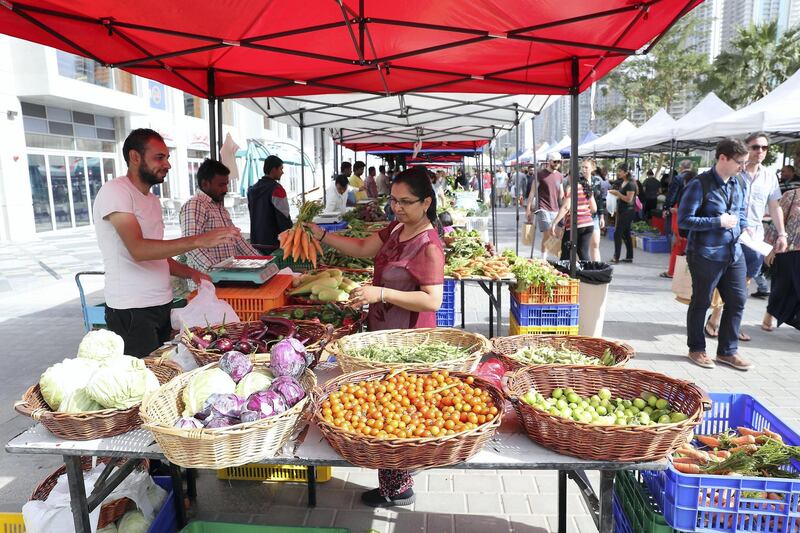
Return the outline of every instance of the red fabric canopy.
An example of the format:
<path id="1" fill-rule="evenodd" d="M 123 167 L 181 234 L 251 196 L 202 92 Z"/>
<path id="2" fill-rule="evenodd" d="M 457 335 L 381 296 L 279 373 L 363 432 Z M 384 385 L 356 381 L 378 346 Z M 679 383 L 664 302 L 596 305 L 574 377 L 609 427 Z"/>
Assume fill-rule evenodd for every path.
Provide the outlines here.
<path id="1" fill-rule="evenodd" d="M 397 150 L 414 151 L 414 142 L 380 143 L 344 143 L 343 146 L 355 152 L 381 152 Z M 424 142 L 422 151 L 439 150 L 477 150 L 488 143 L 488 139 L 471 141 L 456 141 Z"/>
<path id="2" fill-rule="evenodd" d="M 0 30 L 5 34 L 69 51 L 200 96 L 225 98 L 359 92 L 386 95 L 410 92 L 445 92 L 507 94 L 568 94 L 573 86 L 582 91 L 676 22 L 702 0 L 569 0 L 406 0 L 402 2 L 379 0 L 345 0 L 342 6 L 334 0 L 308 0 L 301 2 L 250 0 L 198 0 L 191 2 L 168 0 L 128 2 L 104 0 L 47 0 L 27 3 L 4 0 L 0 5 Z M 577 64 L 577 79 L 572 75 L 573 58 Z"/>

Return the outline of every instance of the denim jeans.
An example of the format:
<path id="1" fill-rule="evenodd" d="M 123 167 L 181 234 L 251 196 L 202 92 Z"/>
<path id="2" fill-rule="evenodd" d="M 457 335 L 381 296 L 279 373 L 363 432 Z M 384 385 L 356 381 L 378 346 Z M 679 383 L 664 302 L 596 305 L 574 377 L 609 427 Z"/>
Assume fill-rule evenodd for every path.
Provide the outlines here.
<path id="1" fill-rule="evenodd" d="M 724 305 L 719 327 L 717 356 L 731 356 L 738 352 L 738 339 L 744 306 L 747 298 L 746 287 L 746 262 L 743 254 L 734 262 L 712 261 L 704 258 L 695 252 L 687 252 L 686 257 L 692 280 L 692 296 L 687 313 L 687 344 L 690 352 L 706 352 L 704 329 L 706 314 L 710 305 L 714 289 L 718 289 Z"/>

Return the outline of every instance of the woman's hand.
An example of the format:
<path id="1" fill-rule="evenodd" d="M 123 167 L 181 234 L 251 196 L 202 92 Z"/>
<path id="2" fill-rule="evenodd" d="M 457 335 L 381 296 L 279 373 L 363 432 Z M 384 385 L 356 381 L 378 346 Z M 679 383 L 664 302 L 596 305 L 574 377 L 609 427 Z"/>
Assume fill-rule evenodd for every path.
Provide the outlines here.
<path id="1" fill-rule="evenodd" d="M 305 227 L 309 229 L 312 235 L 315 239 L 319 241 L 320 239 L 324 237 L 325 231 L 321 227 L 316 224 L 310 223 L 304 223 Z"/>
<path id="2" fill-rule="evenodd" d="M 381 301 L 381 292 L 384 288 L 371 285 L 366 285 L 357 288 L 352 291 L 350 295 L 351 297 L 350 301 L 351 305 L 358 307 L 360 306 L 377 303 Z"/>
<path id="3" fill-rule="evenodd" d="M 765 257 L 764 262 L 766 265 L 771 267 L 775 258 L 776 253 L 774 249 Z"/>

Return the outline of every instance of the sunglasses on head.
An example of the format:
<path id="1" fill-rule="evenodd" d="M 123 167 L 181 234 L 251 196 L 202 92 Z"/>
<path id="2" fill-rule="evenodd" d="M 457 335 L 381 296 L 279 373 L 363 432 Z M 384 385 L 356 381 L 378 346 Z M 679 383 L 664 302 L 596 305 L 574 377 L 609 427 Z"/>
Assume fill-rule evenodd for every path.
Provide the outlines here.
<path id="1" fill-rule="evenodd" d="M 763 151 L 767 151 L 769 147 L 768 145 L 762 145 L 754 144 L 749 146 L 750 150 L 754 150 L 752 151 L 758 150 Z"/>

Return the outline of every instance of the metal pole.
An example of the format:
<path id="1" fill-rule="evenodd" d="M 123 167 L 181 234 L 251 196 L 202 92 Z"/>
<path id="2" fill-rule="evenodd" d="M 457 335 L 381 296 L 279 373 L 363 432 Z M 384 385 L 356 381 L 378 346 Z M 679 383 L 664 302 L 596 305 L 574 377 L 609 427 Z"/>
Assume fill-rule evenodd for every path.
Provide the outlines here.
<path id="1" fill-rule="evenodd" d="M 519 119 L 518 104 L 515 102 L 515 120 L 516 142 L 516 155 L 515 196 L 514 201 L 516 205 L 516 230 L 515 253 L 519 255 L 519 239 L 520 217 L 519 195 L 520 193 L 520 182 L 519 178 L 520 174 L 520 155 Z"/>
<path id="2" fill-rule="evenodd" d="M 783 146 L 783 153 L 782 164 L 781 168 L 784 168 L 782 167 L 786 166 L 787 155 L 788 143 L 784 143 Z"/>
<path id="3" fill-rule="evenodd" d="M 325 136 L 324 129 L 320 129 L 320 140 L 321 162 L 322 179 L 323 199 L 323 204 L 327 203 L 327 188 L 326 179 L 325 164 L 326 166 L 325 157 Z"/>
<path id="4" fill-rule="evenodd" d="M 484 153 L 482 149 L 478 162 L 478 179 L 479 193 L 479 197 L 481 201 L 485 202 L 485 198 L 483 184 L 483 159 Z"/>
<path id="5" fill-rule="evenodd" d="M 535 131 L 535 114 L 531 119 L 532 145 L 533 177 L 532 175 L 529 179 L 533 179 L 532 188 L 534 184 L 538 184 L 538 167 Z M 530 258 L 533 258 L 536 240 L 536 229 L 535 214 L 532 223 L 532 238 L 530 254 Z M 535 211 L 535 204 L 532 208 L 532 212 Z M 526 202 L 529 200 L 526 197 Z"/>
<path id="6" fill-rule="evenodd" d="M 492 229 L 492 238 L 495 251 L 497 248 L 497 227 L 496 206 L 497 202 L 496 193 L 496 175 L 492 178 L 492 172 L 495 167 L 495 164 L 493 150 L 490 144 L 490 178 L 491 186 L 490 201 L 492 205 L 491 207 Z M 495 129 L 492 125 L 492 139 L 495 140 Z"/>
<path id="7" fill-rule="evenodd" d="M 300 121 L 300 147 L 301 169 L 301 197 L 304 204 L 305 202 L 305 173 L 304 140 L 304 113 L 301 111 L 299 115 Z"/>
<path id="8" fill-rule="evenodd" d="M 577 221 L 578 199 L 578 161 L 576 157 L 578 153 L 579 89 L 579 66 L 577 58 L 572 58 L 572 73 L 573 85 L 570 90 L 571 96 L 571 121 L 570 125 L 571 143 L 570 166 L 571 207 L 570 230 L 570 238 L 571 242 L 570 253 L 570 274 L 573 279 L 576 275 L 577 265 L 577 252 L 578 240 Z"/>
<path id="9" fill-rule="evenodd" d="M 220 99 L 217 102 L 217 149 L 218 159 L 221 160 L 221 149 L 223 142 L 223 104 L 224 100 Z"/>
<path id="10" fill-rule="evenodd" d="M 216 148 L 217 144 L 216 137 L 217 134 L 215 104 L 216 104 L 215 91 L 215 78 L 214 69 L 210 68 L 207 75 L 208 93 L 208 106 L 209 128 L 209 150 L 211 159 L 217 159 L 217 152 Z"/>

